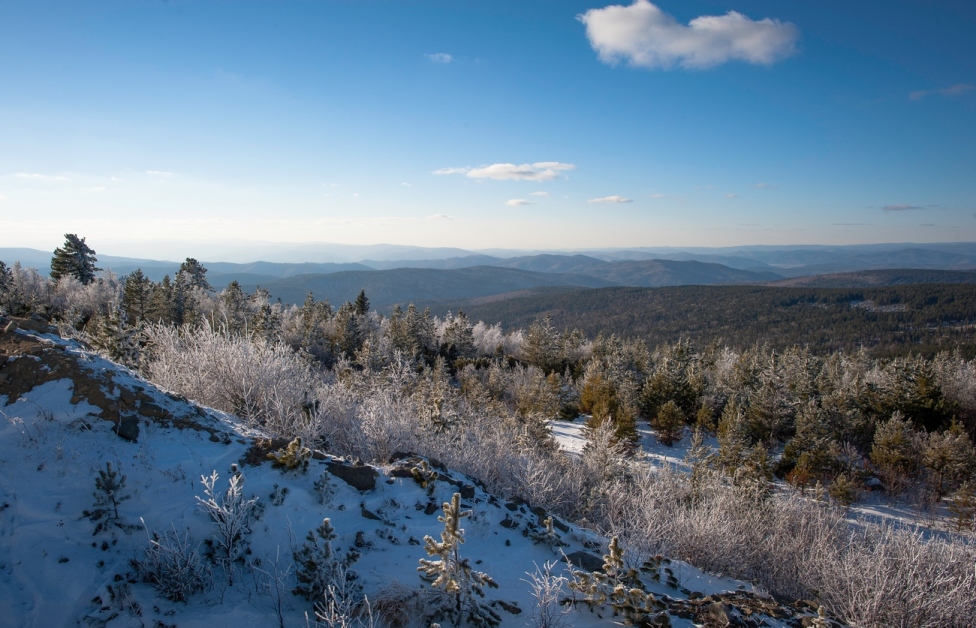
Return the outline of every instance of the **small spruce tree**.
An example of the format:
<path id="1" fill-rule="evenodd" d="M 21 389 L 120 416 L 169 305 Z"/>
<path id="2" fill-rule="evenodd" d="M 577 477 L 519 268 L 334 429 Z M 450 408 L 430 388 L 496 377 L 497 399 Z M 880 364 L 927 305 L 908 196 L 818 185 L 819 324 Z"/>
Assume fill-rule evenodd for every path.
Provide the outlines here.
<path id="1" fill-rule="evenodd" d="M 440 543 L 429 536 L 425 536 L 425 551 L 436 560 L 421 559 L 418 569 L 423 579 L 431 583 L 432 587 L 442 591 L 446 603 L 435 611 L 434 619 L 449 619 L 458 627 L 464 622 L 479 626 L 497 626 L 501 620 L 500 615 L 478 598 L 484 598 L 484 587 L 498 588 L 492 578 L 485 573 L 474 570 L 467 558 L 461 558 L 459 548 L 464 541 L 464 531 L 460 526 L 460 521 L 471 515 L 471 511 L 462 511 L 460 507 L 460 493 L 454 493 L 451 502 L 442 504 L 444 515 L 438 518 L 444 525 Z"/>
<path id="2" fill-rule="evenodd" d="M 657 432 L 657 436 L 661 443 L 669 447 L 682 438 L 684 430 L 684 417 L 679 407 L 672 399 L 661 406 L 652 422 L 652 426 Z"/>
<path id="3" fill-rule="evenodd" d="M 149 317 L 153 287 L 152 281 L 145 276 L 141 269 L 138 269 L 126 277 L 123 286 L 123 292 L 121 306 L 126 316 L 126 322 L 133 327 Z"/>
<path id="4" fill-rule="evenodd" d="M 338 556 L 332 542 L 337 538 L 333 527 L 329 518 L 325 518 L 316 529 L 308 532 L 305 543 L 292 554 L 296 564 L 296 573 L 297 584 L 293 592 L 311 601 L 320 600 L 330 589 L 335 590 L 350 591 L 346 581 L 354 580 L 356 575 L 348 569 L 361 555 L 352 549 L 343 557 Z"/>
<path id="5" fill-rule="evenodd" d="M 604 563 L 602 571 L 589 572 L 571 569 L 572 579 L 568 586 L 573 591 L 582 596 L 577 600 L 586 604 L 591 611 L 598 611 L 609 604 L 615 615 L 623 615 L 627 625 L 651 625 L 651 615 L 660 609 L 660 605 L 652 594 L 646 592 L 638 571 L 625 565 L 623 549 L 619 545 L 618 539 L 615 535 L 611 539 L 608 549 L 608 554 L 604 555 Z"/>
<path id="6" fill-rule="evenodd" d="M 98 523 L 93 534 L 97 534 L 107 529 L 110 525 L 124 530 L 126 527 L 120 516 L 118 508 L 121 502 L 128 500 L 132 496 L 121 494 L 126 484 L 126 476 L 114 469 L 111 462 L 107 462 L 105 469 L 99 471 L 99 476 L 95 481 L 96 490 L 93 494 L 95 499 L 93 510 L 84 510 L 83 515 L 91 520 Z"/>
<path id="7" fill-rule="evenodd" d="M 364 288 L 358 295 L 354 304 L 354 310 L 357 315 L 364 316 L 369 312 L 370 307 L 369 300 L 366 295 Z"/>

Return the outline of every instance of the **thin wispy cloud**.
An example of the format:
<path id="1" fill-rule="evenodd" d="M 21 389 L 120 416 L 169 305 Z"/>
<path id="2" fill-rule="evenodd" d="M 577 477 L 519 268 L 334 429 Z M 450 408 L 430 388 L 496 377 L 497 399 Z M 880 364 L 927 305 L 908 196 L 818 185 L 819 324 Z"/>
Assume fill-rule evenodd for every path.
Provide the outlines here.
<path id="1" fill-rule="evenodd" d="M 545 197 L 549 196 L 549 192 L 543 191 L 539 191 L 535 192 L 531 192 L 530 196 L 541 197 Z"/>
<path id="2" fill-rule="evenodd" d="M 971 91 L 976 90 L 976 85 L 964 83 L 959 83 L 943 89 L 913 91 L 909 93 L 908 98 L 914 101 L 919 101 L 929 96 L 938 95 L 946 97 L 960 95 Z"/>
<path id="3" fill-rule="evenodd" d="M 431 172 L 436 175 L 443 175 L 464 174 L 468 173 L 472 169 L 469 167 L 450 167 L 446 168 L 442 168 Z"/>
<path id="4" fill-rule="evenodd" d="M 609 203 L 614 204 L 629 203 L 633 202 L 632 199 L 617 195 L 613 195 L 609 196 L 590 199 L 586 202 L 591 203 Z"/>
<path id="5" fill-rule="evenodd" d="M 763 182 L 761 182 L 754 184 L 753 188 L 760 189 L 771 189 L 775 187 L 771 184 Z"/>
<path id="6" fill-rule="evenodd" d="M 442 64 L 450 64 L 453 60 L 453 56 L 447 53 L 438 52 L 440 53 L 426 54 L 424 55 L 427 59 L 435 63 Z"/>
<path id="7" fill-rule="evenodd" d="M 769 18 L 753 20 L 733 10 L 721 16 L 699 16 L 685 25 L 647 0 L 635 0 L 630 6 L 611 5 L 601 9 L 591 9 L 577 17 L 585 25 L 587 38 L 601 61 L 612 65 L 624 61 L 633 66 L 655 69 L 668 69 L 676 66 L 688 69 L 704 69 L 735 60 L 760 65 L 769 65 L 795 53 L 800 31 L 792 24 Z"/>
<path id="8" fill-rule="evenodd" d="M 556 179 L 563 172 L 575 169 L 575 165 L 558 162 L 535 162 L 537 163 L 516 165 L 509 163 L 503 163 L 493 164 L 476 168 L 464 167 L 451 167 L 435 170 L 432 174 L 441 175 L 464 174 L 466 177 L 479 180 L 487 179 L 498 180 L 546 181 Z"/>
<path id="9" fill-rule="evenodd" d="M 525 199 L 516 198 L 505 201 L 506 206 L 514 207 L 518 206 L 531 205 L 532 203 Z"/>
<path id="10" fill-rule="evenodd" d="M 165 178 L 171 177 L 175 174 L 173 172 L 156 170 L 146 170 L 145 174 L 156 177 L 160 177 Z"/>
<path id="11" fill-rule="evenodd" d="M 410 183 L 406 182 L 401 182 L 401 186 L 408 187 L 412 187 Z"/>
<path id="12" fill-rule="evenodd" d="M 427 220 L 453 220 L 454 218 L 448 214 L 438 213 L 440 214 L 435 214 L 427 216 Z"/>
<path id="13" fill-rule="evenodd" d="M 725 195 L 728 199 L 736 198 L 740 195 L 733 193 L 729 193 Z"/>
<path id="14" fill-rule="evenodd" d="M 912 205 L 906 204 L 895 204 L 891 205 L 886 205 L 882 207 L 883 211 L 888 212 L 898 212 L 907 211 L 920 210 L 927 209 L 923 206 Z"/>

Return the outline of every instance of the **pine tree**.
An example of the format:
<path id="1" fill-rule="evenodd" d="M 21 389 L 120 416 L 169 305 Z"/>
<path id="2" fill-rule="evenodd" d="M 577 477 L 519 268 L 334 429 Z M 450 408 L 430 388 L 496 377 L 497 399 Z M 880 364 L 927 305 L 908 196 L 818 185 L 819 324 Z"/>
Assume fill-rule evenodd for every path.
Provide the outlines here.
<path id="1" fill-rule="evenodd" d="M 887 478 L 891 484 L 890 488 L 896 488 L 911 474 L 916 470 L 919 460 L 916 444 L 915 433 L 911 425 L 900 412 L 895 411 L 890 419 L 878 425 L 874 438 L 873 446 L 870 455 L 871 460 Z"/>
<path id="2" fill-rule="evenodd" d="M 354 305 L 354 310 L 357 315 L 364 316 L 369 312 L 370 306 L 369 301 L 363 288 L 356 299 Z"/>
<path id="3" fill-rule="evenodd" d="M 951 489 L 970 476 L 976 463 L 976 453 L 971 442 L 962 425 L 957 421 L 953 421 L 949 429 L 944 432 L 933 432 L 928 435 L 928 441 L 923 451 L 923 461 L 925 465 L 934 475 L 935 490 L 937 497 L 941 498 L 947 486 Z"/>
<path id="4" fill-rule="evenodd" d="M 169 275 L 165 275 L 160 283 L 153 285 L 150 300 L 150 304 L 147 317 L 151 322 L 167 324 L 172 324 L 174 319 L 173 288 Z"/>
<path id="5" fill-rule="evenodd" d="M 485 573 L 476 571 L 472 568 L 468 559 L 460 557 L 459 546 L 464 543 L 464 531 L 460 526 L 461 520 L 471 515 L 471 511 L 462 511 L 460 507 L 460 493 L 454 493 L 451 503 L 443 503 L 444 515 L 438 518 L 444 525 L 440 543 L 429 536 L 425 536 L 425 550 L 434 560 L 421 559 L 419 570 L 423 579 L 431 583 L 432 588 L 440 589 L 450 602 L 438 610 L 437 619 L 444 618 L 452 620 L 457 627 L 465 621 L 477 626 L 497 626 L 502 620 L 497 613 L 477 598 L 484 598 L 484 587 L 498 588 L 497 584 Z"/>
<path id="6" fill-rule="evenodd" d="M 113 468 L 111 462 L 107 462 L 104 470 L 99 469 L 99 476 L 95 481 L 96 490 L 93 494 L 95 500 L 93 509 L 84 511 L 83 515 L 93 521 L 99 522 L 93 534 L 97 534 L 112 525 L 121 529 L 126 527 L 121 518 L 118 509 L 120 503 L 129 499 L 132 495 L 123 495 L 122 491 L 125 487 L 127 478 Z"/>
<path id="7" fill-rule="evenodd" d="M 333 312 L 328 300 L 316 302 L 312 293 L 309 291 L 299 313 L 301 340 L 301 347 L 320 360 L 326 360 L 331 352 L 331 346 L 326 334 L 326 324 L 331 319 Z"/>
<path id="8" fill-rule="evenodd" d="M 361 347 L 365 339 L 360 322 L 362 318 L 356 314 L 356 307 L 347 301 L 339 309 L 336 313 L 334 330 L 337 353 L 352 357 Z"/>
<path id="9" fill-rule="evenodd" d="M 547 315 L 540 321 L 536 321 L 530 326 L 522 346 L 522 353 L 526 362 L 537 366 L 547 373 L 560 368 L 561 339 L 557 331 L 552 327 L 551 318 Z"/>
<path id="10" fill-rule="evenodd" d="M 717 436 L 719 447 L 717 463 L 728 476 L 734 476 L 738 469 L 742 466 L 752 444 L 749 437 L 749 432 L 745 416 L 736 400 L 732 399 L 724 408 L 719 424 Z"/>
<path id="11" fill-rule="evenodd" d="M 700 427 L 696 427 L 691 437 L 689 450 L 686 455 L 685 460 L 691 470 L 690 480 L 693 496 L 696 500 L 700 497 L 705 480 L 710 472 L 710 467 L 714 454 L 711 447 L 704 445 L 704 430 Z"/>
<path id="12" fill-rule="evenodd" d="M 129 325 L 136 326 L 148 317 L 151 307 L 151 300 L 153 284 L 143 273 L 140 268 L 125 277 L 121 306 L 126 316 Z"/>
<path id="13" fill-rule="evenodd" d="M 611 540 L 606 554 L 602 571 L 588 572 L 571 570 L 572 579 L 568 586 L 571 590 L 581 594 L 580 601 L 586 604 L 590 610 L 597 610 L 609 604 L 615 614 L 623 614 L 627 625 L 645 626 L 652 625 L 650 615 L 659 610 L 659 604 L 652 594 L 646 592 L 637 570 L 625 566 L 623 549 L 619 545 L 618 539 L 615 535 Z"/>
<path id="14" fill-rule="evenodd" d="M 209 292 L 213 290 L 206 278 L 207 269 L 202 266 L 196 259 L 188 257 L 181 265 L 177 273 L 177 277 L 183 276 L 185 285 L 191 289 L 201 289 Z"/>
<path id="15" fill-rule="evenodd" d="M 244 333 L 247 328 L 250 315 L 248 304 L 248 296 L 236 280 L 235 280 L 230 282 L 225 290 L 221 291 L 217 299 L 220 310 L 220 324 L 226 327 L 227 333 L 238 335 Z"/>
<path id="16" fill-rule="evenodd" d="M 457 315 L 452 317 L 449 313 L 442 340 L 442 352 L 452 365 L 456 359 L 474 357 L 475 351 L 472 327 L 467 316 L 460 310 Z"/>
<path id="17" fill-rule="evenodd" d="M 679 407 L 673 400 L 668 400 L 660 409 L 651 424 L 657 432 L 657 436 L 661 443 L 669 447 L 682 438 L 684 430 L 684 417 Z"/>
<path id="18" fill-rule="evenodd" d="M 296 574 L 297 584 L 293 592 L 311 601 L 320 600 L 330 587 L 348 592 L 348 586 L 339 586 L 355 578 L 355 574 L 347 569 L 361 556 L 356 551 L 350 551 L 343 557 L 338 556 L 332 543 L 337 537 L 329 518 L 324 518 L 320 527 L 308 532 L 305 543 L 293 555 L 296 566 Z"/>
<path id="19" fill-rule="evenodd" d="M 96 258 L 95 251 L 86 245 L 85 238 L 80 238 L 75 234 L 65 234 L 65 244 L 54 251 L 51 263 L 51 278 L 56 281 L 64 277 L 70 276 L 75 278 L 81 283 L 86 285 L 95 281 L 95 273 L 101 269 L 95 267 Z"/>

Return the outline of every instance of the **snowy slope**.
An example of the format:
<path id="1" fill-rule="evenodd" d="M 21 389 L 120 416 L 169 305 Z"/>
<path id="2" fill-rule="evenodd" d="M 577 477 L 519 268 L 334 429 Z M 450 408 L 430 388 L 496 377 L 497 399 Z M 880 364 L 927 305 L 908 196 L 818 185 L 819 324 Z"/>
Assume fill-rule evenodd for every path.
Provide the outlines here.
<path id="1" fill-rule="evenodd" d="M 425 534 L 437 538 L 443 528 L 440 505 L 460 490 L 463 506 L 474 513 L 462 522 L 467 540 L 460 552 L 500 585 L 487 593 L 489 600 L 503 600 L 516 614 L 496 605 L 503 626 L 529 626 L 533 604 L 526 573 L 561 556 L 561 551 L 525 537 L 529 530 L 540 530 L 541 515 L 525 504 L 510 503 L 487 494 L 472 479 L 443 469 L 430 496 L 409 475 L 409 463 L 402 461 L 378 469 L 374 488 L 360 492 L 341 478 L 353 465 L 318 453 L 305 473 L 275 469 L 255 446 L 261 435 L 242 427 L 234 417 L 198 406 L 158 389 L 135 374 L 54 335 L 20 330 L 0 335 L 7 359 L 0 355 L 0 545 L 0 624 L 15 626 L 279 626 L 266 572 L 291 569 L 293 549 L 328 516 L 338 536 L 334 544 L 344 552 L 358 544 L 361 557 L 352 567 L 365 594 L 375 602 L 394 590 L 416 590 L 423 585 L 417 571 Z M 249 562 L 260 569 L 239 565 L 234 586 L 216 566 L 213 587 L 191 596 L 187 603 L 165 601 L 150 585 L 137 581 L 131 561 L 143 559 L 149 531 L 187 533 L 202 552 L 214 529 L 211 520 L 196 505 L 202 495 L 201 476 L 219 473 L 218 489 L 225 490 L 232 465 L 248 459 L 259 464 L 242 464 L 246 494 L 258 496 L 261 514 L 251 527 Z M 675 578 L 671 586 L 647 580 L 649 592 L 679 600 L 693 591 L 705 596 L 738 589 L 738 602 L 749 603 L 744 584 L 708 575 L 677 561 L 669 567 Z M 93 535 L 97 524 L 82 514 L 93 508 L 96 477 L 109 461 L 127 477 L 119 512 L 124 529 L 113 527 Z M 565 554 L 584 552 L 598 560 L 608 540 L 560 521 Z M 291 573 L 283 582 L 282 619 L 285 626 L 305 626 L 313 605 L 289 591 L 295 586 Z M 673 601 L 671 621 L 674 626 L 692 626 L 714 600 L 705 597 L 694 605 Z M 606 625 L 610 620 L 584 609 L 566 616 L 570 626 Z M 331 493 L 321 505 L 315 481 L 326 478 Z M 272 497 L 276 489 L 288 488 L 279 506 Z M 792 625 L 766 617 L 764 626 Z M 80 387 L 90 392 L 97 387 L 99 392 L 79 399 Z"/>

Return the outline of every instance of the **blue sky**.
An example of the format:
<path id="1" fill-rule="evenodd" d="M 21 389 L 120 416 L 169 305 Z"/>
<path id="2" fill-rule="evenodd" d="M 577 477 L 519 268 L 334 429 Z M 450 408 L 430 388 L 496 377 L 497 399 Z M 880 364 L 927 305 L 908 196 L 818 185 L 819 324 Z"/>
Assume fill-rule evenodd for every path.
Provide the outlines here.
<path id="1" fill-rule="evenodd" d="M 67 232 L 78 232 L 101 253 L 178 258 L 211 241 L 394 243 L 472 248 L 579 248 L 621 246 L 710 246 L 756 244 L 975 241 L 976 234 L 976 6 L 969 2 L 852 2 L 670 1 L 438 1 L 111 1 L 61 2 L 0 0 L 0 246 L 55 247 Z"/>

